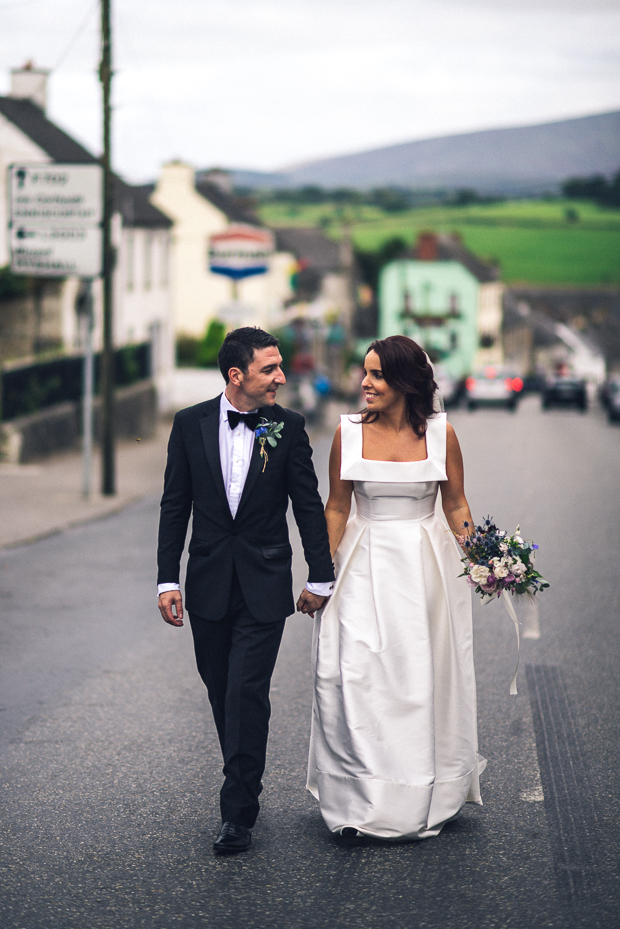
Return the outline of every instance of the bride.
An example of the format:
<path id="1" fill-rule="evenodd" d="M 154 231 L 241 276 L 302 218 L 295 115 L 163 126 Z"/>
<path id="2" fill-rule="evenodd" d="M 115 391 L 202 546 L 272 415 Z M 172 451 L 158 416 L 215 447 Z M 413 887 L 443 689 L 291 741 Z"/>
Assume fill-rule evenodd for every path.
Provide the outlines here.
<path id="1" fill-rule="evenodd" d="M 454 534 L 462 536 L 473 523 L 463 487 L 463 466 L 458 440 L 444 413 L 433 413 L 434 383 L 432 367 L 421 347 L 403 335 L 372 342 L 365 359 L 363 387 L 368 408 L 361 414 L 341 417 L 330 455 L 330 492 L 325 514 L 338 577 L 332 598 L 316 620 L 313 653 L 315 687 L 307 789 L 319 800 L 322 816 L 332 832 L 352 836 L 358 833 L 389 840 L 421 839 L 438 834 L 445 822 L 455 816 L 467 800 L 481 804 L 478 778 L 486 763 L 477 753 L 476 693 L 473 662 L 470 588 L 458 577 L 462 567 Z M 450 530 L 435 509 L 440 485 L 442 508 Z M 355 499 L 355 514 L 350 516 L 352 493 Z"/>

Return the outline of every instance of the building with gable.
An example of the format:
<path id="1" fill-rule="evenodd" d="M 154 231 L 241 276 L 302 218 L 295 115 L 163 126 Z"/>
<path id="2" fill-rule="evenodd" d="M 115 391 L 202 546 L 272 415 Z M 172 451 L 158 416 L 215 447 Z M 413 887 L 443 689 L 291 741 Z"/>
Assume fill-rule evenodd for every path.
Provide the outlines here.
<path id="1" fill-rule="evenodd" d="M 195 172 L 190 165 L 177 161 L 164 165 L 156 185 L 149 187 L 151 202 L 170 217 L 174 224 L 171 263 L 174 326 L 177 335 L 202 336 L 210 320 L 220 319 L 230 325 L 257 325 L 267 328 L 280 325 L 285 309 L 293 304 L 314 304 L 313 312 L 350 314 L 347 270 L 340 246 L 327 238 L 319 230 L 298 228 L 274 229 L 275 249 L 270 259 L 268 273 L 238 281 L 235 300 L 231 281 L 209 270 L 209 240 L 212 235 L 226 231 L 234 223 L 259 227 L 263 225 L 255 212 L 233 193 L 229 173 L 216 170 Z"/>
<path id="2" fill-rule="evenodd" d="M 240 325 L 257 325 L 268 328 L 291 292 L 289 280 L 294 257 L 277 251 L 271 256 L 267 273 L 238 281 L 235 292 L 230 279 L 209 270 L 209 243 L 212 235 L 224 232 L 233 224 L 243 224 L 258 227 L 262 225 L 258 217 L 228 189 L 226 172 L 195 172 L 193 167 L 180 161 L 173 161 L 163 166 L 157 183 L 143 188 L 153 204 L 170 218 L 173 224 L 171 256 L 172 317 L 175 334 L 202 337 L 210 320 L 219 319 L 231 326 Z"/>
<path id="3" fill-rule="evenodd" d="M 171 220 L 151 203 L 143 188 L 130 185 L 115 176 L 112 236 L 116 252 L 114 279 L 114 339 L 116 347 L 148 341 L 152 343 L 152 366 L 155 377 L 163 376 L 174 366 L 174 335 L 171 322 L 170 281 L 170 258 Z M 19 162 L 40 163 L 94 164 L 98 159 L 47 117 L 45 112 L 47 72 L 27 64 L 24 68 L 13 70 L 11 94 L 0 99 L 0 268 L 9 264 L 7 182 L 7 170 L 10 164 Z M 5 350 L 1 360 L 32 355 L 38 350 L 57 350 L 70 354 L 80 349 L 80 333 L 75 306 L 80 283 L 77 278 L 39 279 L 40 317 L 29 326 L 23 322 L 28 315 L 36 315 L 27 296 L 15 301 L 13 319 L 10 299 L 0 302 L 0 329 Z M 94 345 L 99 349 L 102 339 L 102 290 L 100 281 L 94 281 L 95 313 Z"/>
<path id="4" fill-rule="evenodd" d="M 430 233 L 421 233 L 411 255 L 391 262 L 382 269 L 379 284 L 379 338 L 397 334 L 406 334 L 417 342 L 427 351 L 432 361 L 441 363 L 453 378 L 460 378 L 484 364 L 502 364 L 502 300 L 505 287 L 499 279 L 498 269 L 484 262 L 465 248 L 458 236 Z"/>

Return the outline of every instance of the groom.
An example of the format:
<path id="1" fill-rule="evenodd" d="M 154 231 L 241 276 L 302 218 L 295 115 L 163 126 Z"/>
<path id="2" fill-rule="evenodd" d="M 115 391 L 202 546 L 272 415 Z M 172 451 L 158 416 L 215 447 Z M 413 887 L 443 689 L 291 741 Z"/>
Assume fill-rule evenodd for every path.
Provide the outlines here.
<path id="1" fill-rule="evenodd" d="M 276 390 L 285 383 L 277 338 L 258 328 L 244 327 L 228 333 L 217 359 L 227 387 L 221 396 L 176 413 L 170 437 L 161 508 L 158 550 L 158 589 L 160 614 L 171 626 L 183 626 L 183 607 L 179 584 L 180 564 L 189 518 L 193 517 L 185 590 L 198 670 L 207 688 L 224 760 L 224 781 L 220 794 L 222 826 L 213 848 L 218 853 L 247 851 L 259 809 L 270 715 L 269 689 L 286 617 L 294 611 L 291 568 L 292 549 L 289 542 L 286 515 L 289 497 L 309 568 L 309 580 L 297 603 L 297 609 L 312 616 L 330 593 L 334 577 L 324 514 L 302 416 L 276 404 Z"/>

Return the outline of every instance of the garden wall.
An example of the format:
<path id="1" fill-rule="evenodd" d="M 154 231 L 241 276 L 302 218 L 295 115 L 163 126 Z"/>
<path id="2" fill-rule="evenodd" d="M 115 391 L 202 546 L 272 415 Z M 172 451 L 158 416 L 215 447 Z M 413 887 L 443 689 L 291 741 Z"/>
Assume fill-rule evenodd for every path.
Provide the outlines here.
<path id="1" fill-rule="evenodd" d="M 81 440 L 82 426 L 81 401 L 67 401 L 10 421 L 0 425 L 2 443 L 0 449 L 2 460 L 14 463 L 26 463 L 54 452 L 78 448 Z M 118 438 L 150 438 L 154 435 L 157 419 L 157 393 L 153 382 L 149 379 L 115 390 L 116 434 Z M 101 398 L 94 398 L 94 420 L 95 436 L 99 434 Z"/>

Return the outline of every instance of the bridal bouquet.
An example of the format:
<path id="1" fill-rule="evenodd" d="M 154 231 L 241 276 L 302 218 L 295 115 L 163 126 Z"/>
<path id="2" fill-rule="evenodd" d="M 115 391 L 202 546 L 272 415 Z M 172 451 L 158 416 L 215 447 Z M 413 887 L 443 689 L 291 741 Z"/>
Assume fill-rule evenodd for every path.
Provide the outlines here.
<path id="1" fill-rule="evenodd" d="M 534 595 L 550 586 L 534 567 L 533 560 L 538 545 L 521 537 L 519 525 L 510 537 L 505 530 L 499 530 L 489 516 L 471 535 L 456 536 L 466 553 L 463 558 L 464 570 L 460 577 L 465 576 L 468 584 L 479 594 L 484 602 L 489 602 L 495 597 L 501 597 L 510 618 L 514 622 L 517 638 L 518 652 L 520 647 L 519 623 L 509 595 Z M 510 695 L 517 695 L 517 677 L 519 659 L 510 686 Z M 469 525 L 465 522 L 465 529 L 469 530 Z"/>
<path id="2" fill-rule="evenodd" d="M 484 599 L 498 597 L 504 592 L 512 594 L 535 594 L 550 586 L 534 567 L 533 560 L 538 545 L 521 538 L 519 525 L 510 537 L 505 530 L 499 530 L 490 517 L 480 526 L 476 526 L 473 535 L 458 537 L 466 552 L 463 558 L 464 570 L 461 576 L 465 576 L 469 585 Z"/>

